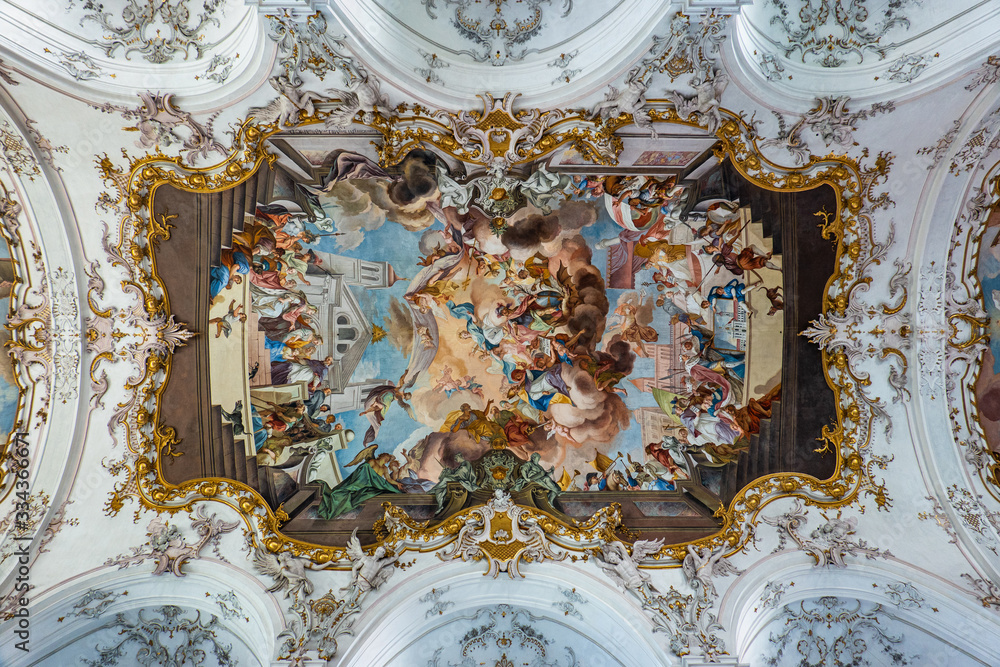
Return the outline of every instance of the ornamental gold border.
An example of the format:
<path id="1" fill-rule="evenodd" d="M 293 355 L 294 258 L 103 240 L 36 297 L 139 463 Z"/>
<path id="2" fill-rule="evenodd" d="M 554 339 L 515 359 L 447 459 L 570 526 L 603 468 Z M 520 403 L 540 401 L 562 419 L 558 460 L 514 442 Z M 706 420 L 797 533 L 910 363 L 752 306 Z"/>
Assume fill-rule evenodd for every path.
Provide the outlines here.
<path id="1" fill-rule="evenodd" d="M 973 351 L 976 357 L 962 376 L 970 379 L 957 384 L 957 392 L 946 391 L 952 432 L 958 445 L 966 449 L 966 460 L 978 459 L 973 467 L 987 493 L 1000 503 L 1000 453 L 991 451 L 979 418 L 978 402 L 975 390 L 984 365 L 984 352 L 975 352 L 977 346 L 989 338 L 989 319 L 980 319 L 961 312 L 946 312 L 947 335 L 945 346 L 956 351 Z M 948 265 L 956 267 L 955 277 L 959 286 L 963 286 L 980 309 L 985 310 L 985 297 L 978 274 L 983 237 L 987 229 L 986 220 L 1000 204 L 1000 161 L 988 168 L 976 188 L 979 193 L 963 203 L 951 242 L 948 255 Z M 982 220 L 971 219 L 976 208 L 986 214 Z M 977 447 L 983 451 L 983 456 L 974 456 Z"/>
<path id="2" fill-rule="evenodd" d="M 46 277 L 47 271 L 42 250 L 30 239 L 30 248 L 25 243 L 25 235 L 0 222 L 0 236 L 8 249 L 13 267 L 14 281 L 9 300 L 5 328 L 10 331 L 11 337 L 2 353 L 7 354 L 12 364 L 14 381 L 18 391 L 14 423 L 0 445 L 0 503 L 6 500 L 16 487 L 14 482 L 19 467 L 11 456 L 18 432 L 39 433 L 47 419 L 54 391 L 54 355 L 52 297 Z M 0 180 L 0 203 L 5 208 L 18 203 L 13 192 Z M 37 365 L 49 368 L 38 382 L 31 382 L 31 367 Z M 35 307 L 27 304 L 29 297 L 42 300 Z M 20 216 L 27 215 L 22 208 Z"/>
<path id="3" fill-rule="evenodd" d="M 875 479 L 875 468 L 884 469 L 888 461 L 869 452 L 875 401 L 863 389 L 870 381 L 853 373 L 845 353 L 822 351 L 825 380 L 834 392 L 837 409 L 836 422 L 824 428 L 821 440 L 838 456 L 833 477 L 824 481 L 801 473 L 779 473 L 752 481 L 727 506 L 716 513 L 724 522 L 719 532 L 698 541 L 664 546 L 648 566 L 675 566 L 686 556 L 688 544 L 715 549 L 724 545 L 729 555 L 746 547 L 763 508 L 778 498 L 798 498 L 808 505 L 829 508 L 860 504 L 863 495 L 873 497 L 880 509 L 889 505 L 884 485 Z M 256 540 L 275 553 L 287 550 L 325 567 L 347 561 L 346 549 L 298 541 L 281 533 L 282 511 L 273 512 L 259 494 L 241 482 L 217 477 L 198 479 L 175 485 L 165 482 L 159 463 L 175 442 L 173 429 L 160 421 L 160 398 L 170 374 L 171 354 L 165 351 L 148 357 L 141 379 L 126 386 L 139 399 L 115 417 L 125 428 L 134 464 L 117 467 L 125 479 L 116 483 L 104 511 L 113 517 L 131 497 L 142 510 L 172 513 L 191 510 L 198 501 L 222 502 L 237 511 Z M 803 167 L 783 167 L 761 155 L 755 128 L 740 116 L 723 108 L 717 133 L 719 161 L 729 158 L 741 174 L 756 185 L 773 191 L 798 192 L 829 184 L 837 194 L 837 211 L 819 224 L 823 236 L 836 245 L 834 272 L 827 283 L 823 307 L 824 315 L 844 315 L 855 288 L 869 283 L 864 268 L 879 262 L 870 213 L 891 203 L 886 194 L 877 195 L 872 191 L 885 180 L 893 156 L 881 153 L 871 169 L 844 155 L 812 156 Z M 516 157 L 507 166 L 532 162 L 569 143 L 600 164 L 615 165 L 622 143 L 614 132 L 634 122 L 629 113 L 604 121 L 580 111 L 512 111 L 512 94 L 502 100 L 507 113 L 491 112 L 485 96 L 483 112 L 433 112 L 418 105 L 401 105 L 392 112 L 360 112 L 354 122 L 377 130 L 384 140 L 377 148 L 384 164 L 398 163 L 409 149 L 430 145 L 458 159 L 488 167 L 495 166 L 458 134 L 470 125 L 507 141 L 492 146 Z M 131 273 L 130 283 L 142 289 L 144 309 L 151 318 L 170 315 L 169 298 L 157 273 L 155 246 L 171 236 L 168 222 L 153 219 L 151 207 L 157 187 L 168 184 L 189 192 L 220 192 L 246 180 L 264 163 L 277 159 L 266 148 L 267 139 L 278 132 L 322 122 L 330 112 L 321 109 L 290 127 L 245 121 L 235 130 L 230 157 L 212 166 L 188 169 L 178 159 L 158 152 L 130 160 L 127 174 L 104 156 L 96 161 L 106 184 L 115 188 L 126 212 L 121 216 L 117 257 Z M 455 539 L 468 509 L 430 528 L 387 503 L 386 518 L 375 523 L 380 545 L 418 551 L 439 549 Z M 620 526 L 618 508 L 614 505 L 575 526 L 533 509 L 547 536 L 573 551 L 586 551 L 595 541 L 616 539 L 606 526 Z M 653 121 L 675 123 L 707 129 L 709 122 L 698 114 L 681 119 L 668 100 L 650 100 L 648 108 Z M 405 538 L 384 531 L 386 520 L 405 527 Z M 538 123 L 531 132 L 523 131 L 525 119 Z"/>

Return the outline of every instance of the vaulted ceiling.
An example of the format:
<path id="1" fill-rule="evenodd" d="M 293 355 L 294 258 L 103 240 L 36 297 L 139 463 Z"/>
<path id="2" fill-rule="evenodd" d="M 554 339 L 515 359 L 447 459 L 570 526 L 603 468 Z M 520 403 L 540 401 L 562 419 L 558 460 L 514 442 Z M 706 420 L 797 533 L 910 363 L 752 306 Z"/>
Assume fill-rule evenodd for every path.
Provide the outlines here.
<path id="1" fill-rule="evenodd" d="M 10 365 L 0 376 L 0 428 L 11 430 L 0 463 L 0 663 L 7 665 L 134 664 L 307 665 L 768 665 L 1000 665 L 1000 389 L 993 390 L 1000 335 L 996 204 L 1000 198 L 1000 5 L 986 0 L 923 3 L 918 0 L 342 0 L 68 0 L 64 3 L 11 0 L 0 6 L 0 217 L 10 259 L 4 259 Z M 498 219 L 517 226 L 527 214 L 488 208 L 511 193 L 553 195 L 559 175 L 653 175 L 712 202 L 728 198 L 796 228 L 785 240 L 828 234 L 833 274 L 822 286 L 822 310 L 785 338 L 818 354 L 835 414 L 824 432 L 799 436 L 795 446 L 831 467 L 774 471 L 763 461 L 744 471 L 730 495 L 684 491 L 685 507 L 643 515 L 641 500 L 581 495 L 579 521 L 503 494 L 467 502 L 444 522 L 434 523 L 432 495 L 383 509 L 380 497 L 341 522 L 313 523 L 304 498 L 258 480 L 254 456 L 212 460 L 192 443 L 218 441 L 211 403 L 182 402 L 203 392 L 216 333 L 180 295 L 201 261 L 208 267 L 244 214 L 278 201 L 292 217 L 303 212 L 302 184 L 320 201 L 333 187 L 331 153 L 347 150 L 376 177 L 409 187 L 417 148 L 434 167 L 429 188 L 401 203 L 388 195 L 368 205 L 442 221 L 465 204 L 483 223 L 482 248 L 503 238 Z M 835 204 L 805 215 L 789 212 L 825 186 Z M 747 184 L 710 199 L 712 173 L 737 175 Z M 793 399 L 804 414 L 824 399 L 803 379 Z M 783 253 L 806 277 L 812 260 L 804 243 Z M 338 265 L 340 285 L 375 285 L 358 263 L 357 278 Z M 365 295 L 336 305 L 340 314 L 370 307 Z M 358 221 L 350 232 L 379 240 L 377 224 Z M 385 429 L 383 444 L 405 444 L 412 434 Z M 360 328 L 372 337 L 382 317 Z M 328 234 L 348 232 L 333 219 Z"/>

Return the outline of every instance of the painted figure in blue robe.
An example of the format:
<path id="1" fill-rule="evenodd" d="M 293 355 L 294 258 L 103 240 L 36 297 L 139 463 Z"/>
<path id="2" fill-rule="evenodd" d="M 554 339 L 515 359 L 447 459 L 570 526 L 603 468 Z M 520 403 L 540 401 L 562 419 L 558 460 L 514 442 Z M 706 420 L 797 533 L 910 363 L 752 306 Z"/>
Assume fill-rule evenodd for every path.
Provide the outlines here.
<path id="1" fill-rule="evenodd" d="M 263 421 L 256 409 L 252 404 L 250 407 L 254 442 L 255 446 L 255 451 L 260 451 L 260 450 L 268 438 L 267 432 L 263 425 Z"/>
<path id="2" fill-rule="evenodd" d="M 479 348 L 489 352 L 498 347 L 503 337 L 503 329 L 499 327 L 483 327 L 475 322 L 474 307 L 471 303 L 456 304 L 450 299 L 446 304 L 452 315 L 458 319 L 464 319 L 467 323 L 466 329 Z"/>
<path id="3" fill-rule="evenodd" d="M 739 307 L 743 308 L 749 317 L 755 314 L 746 302 L 746 293 L 754 289 L 759 285 L 755 285 L 748 288 L 745 284 L 734 278 L 724 286 L 717 286 L 712 288 L 707 295 L 707 300 L 712 308 L 715 309 L 715 301 L 721 298 L 735 300 Z M 735 320 L 736 314 L 734 311 L 733 318 Z"/>

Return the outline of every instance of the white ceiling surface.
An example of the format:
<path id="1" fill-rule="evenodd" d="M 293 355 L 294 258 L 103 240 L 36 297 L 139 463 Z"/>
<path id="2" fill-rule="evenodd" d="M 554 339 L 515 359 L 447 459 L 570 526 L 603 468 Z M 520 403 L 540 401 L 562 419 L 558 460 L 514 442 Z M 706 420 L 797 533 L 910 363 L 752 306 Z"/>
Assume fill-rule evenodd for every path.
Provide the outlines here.
<path id="1" fill-rule="evenodd" d="M 665 28 L 664 19 L 676 11 L 671 3 L 654 0 L 577 0 L 564 18 L 560 1 L 539 3 L 544 22 L 537 35 L 511 51 L 532 51 L 521 60 L 508 60 L 501 66 L 477 61 L 463 51 L 485 52 L 486 47 L 462 37 L 452 23 L 454 8 L 442 1 L 434 11 L 438 18 L 431 19 L 421 2 L 406 0 L 387 2 L 351 0 L 329 4 L 332 12 L 341 21 L 345 33 L 356 39 L 360 49 L 358 55 L 397 87 L 417 94 L 418 101 L 446 106 L 463 105 L 482 92 L 501 93 L 518 90 L 522 95 L 521 103 L 532 106 L 544 100 L 546 106 L 574 104 L 625 68 L 641 54 L 654 33 Z M 429 67 L 422 53 L 434 54 L 447 65 L 434 70 L 440 82 L 431 86 L 415 70 Z M 564 68 L 550 65 L 566 54 L 575 54 Z M 578 71 L 567 84 L 559 75 L 566 69 Z M 478 7 L 469 5 L 482 14 L 484 3 Z"/>
<path id="2" fill-rule="evenodd" d="M 266 78 L 272 63 L 274 48 L 266 36 L 266 27 L 255 10 L 239 0 L 181 4 L 188 13 L 177 11 L 178 0 L 105 0 L 102 13 L 81 0 L 36 2 L 22 0 L 0 3 L 0 43 L 9 58 L 15 58 L 47 80 L 57 80 L 64 89 L 75 92 L 89 100 L 124 102 L 133 100 L 137 90 L 174 90 L 192 97 L 215 95 L 221 85 L 257 88 Z M 145 20 L 123 21 L 126 10 Z M 161 40 L 174 45 L 156 49 Z M 202 27 L 188 36 L 183 33 L 198 26 Z M 100 22 L 102 15 L 110 29 Z"/>
<path id="3" fill-rule="evenodd" d="M 758 522 L 757 540 L 728 560 L 746 573 L 713 578 L 719 593 L 716 610 L 730 654 L 745 664 L 797 664 L 794 640 L 811 629 L 799 603 L 814 609 L 824 595 L 838 596 L 838 610 L 862 605 L 902 655 L 943 656 L 952 665 L 1000 664 L 1000 614 L 972 580 L 1000 581 L 998 506 L 967 461 L 952 417 L 964 387 L 946 388 L 946 375 L 962 369 L 942 362 L 947 345 L 932 333 L 944 317 L 944 303 L 927 297 L 945 290 L 952 233 L 1000 150 L 991 147 L 1000 132 L 997 83 L 973 86 L 973 71 L 1000 49 L 998 2 L 902 2 L 909 26 L 897 25 L 882 35 L 885 57 L 873 50 L 833 68 L 795 51 L 785 56 L 788 38 L 770 19 L 777 6 L 759 1 L 733 20 L 720 58 L 732 80 L 721 103 L 759 121 L 761 137 L 778 136 L 777 112 L 791 126 L 822 96 L 851 95 L 851 112 L 892 100 L 894 110 L 854 121 L 851 142 L 827 145 L 815 125 L 800 134 L 812 154 L 845 153 L 870 166 L 882 151 L 895 156 L 884 189 L 895 205 L 872 212 L 876 241 L 896 237 L 862 301 L 877 308 L 887 297 L 895 260 L 910 264 L 906 310 L 918 334 L 906 351 L 908 399 L 894 403 L 888 377 L 893 359 L 865 358 L 857 370 L 871 374 L 871 393 L 883 399 L 892 431 L 877 423 L 869 452 L 894 458 L 874 476 L 885 481 L 892 506 L 878 511 L 869 497 L 842 512 L 808 508 L 805 538 L 837 515 L 858 522 L 852 539 L 892 554 L 872 559 L 846 552 L 846 568 L 822 567 L 777 528 Z M 217 108 L 216 138 L 227 143 L 224 128 L 276 94 L 265 81 L 278 68 L 264 18 L 279 2 L 249 7 L 231 1 L 203 35 L 236 64 L 222 83 L 204 78 L 212 54 L 150 63 L 139 54 L 107 53 L 92 43 L 100 32 L 79 25 L 84 3 L 57 6 L 23 1 L 0 4 L 0 56 L 19 85 L 6 85 L 0 99 L 4 117 L 41 165 L 37 174 L 16 173 L 7 154 L 0 178 L 25 205 L 21 234 L 34 241 L 50 274 L 60 266 L 73 276 L 77 313 L 63 320 L 81 332 L 92 313 L 87 304 L 88 274 L 98 270 L 107 285 L 102 304 L 129 305 L 100 241 L 103 223 L 114 229 L 116 217 L 95 207 L 96 194 L 106 189 L 93 166 L 95 155 L 106 153 L 122 166 L 121 149 L 141 154 L 127 121 L 84 104 L 102 99 L 136 107 L 139 91 L 170 92 L 202 122 Z M 209 548 L 185 567 L 188 577 L 152 576 L 149 560 L 121 571 L 105 562 L 146 543 L 150 515 L 128 505 L 112 519 L 103 508 L 116 481 L 100 462 L 122 455 L 123 444 L 112 443 L 107 426 L 121 393 L 110 392 L 95 406 L 88 371 L 92 357 L 81 340 L 66 335 L 63 348 L 79 356 L 76 397 L 52 403 L 32 468 L 33 488 L 51 496 L 43 527 L 62 504 L 75 525 L 61 525 L 46 548 L 32 563 L 33 596 L 37 601 L 32 655 L 14 650 L 10 627 L 0 626 L 0 662 L 13 665 L 62 664 L 78 656 L 94 659 L 111 635 L 90 635 L 96 623 L 72 612 L 87 590 L 129 592 L 105 608 L 102 619 L 165 603 L 217 616 L 242 665 L 269 664 L 290 600 L 265 591 L 272 581 L 255 573 L 239 530 L 224 535 L 218 556 Z M 460 52 L 477 46 L 448 27 L 455 6 L 438 0 L 432 20 L 421 2 L 343 3 L 329 8 L 331 32 L 340 32 L 362 62 L 382 79 L 393 103 L 415 100 L 448 108 L 478 108 L 475 93 L 522 91 L 521 106 L 591 105 L 641 57 L 652 34 L 662 34 L 674 9 L 662 3 L 623 0 L 621 11 L 594 28 L 593 22 L 610 3 L 577 1 L 562 25 L 563 2 L 540 3 L 546 22 L 523 59 L 495 67 Z M 429 648 L 457 648 L 465 632 L 484 623 L 478 609 L 498 600 L 534 614 L 537 631 L 552 641 L 546 661 L 569 664 L 562 647 L 572 643 L 582 666 L 590 652 L 624 664 L 682 664 L 669 650 L 669 633 L 655 633 L 637 600 L 614 587 L 592 562 L 525 564 L 526 580 L 484 579 L 480 564 L 442 563 L 431 554 L 406 555 L 413 565 L 395 575 L 358 617 L 355 638 L 343 637 L 337 664 L 419 664 L 429 664 Z M 910 55 L 931 57 L 909 83 L 886 77 L 893 62 Z M 77 80 L 59 60 L 78 50 L 94 60 L 101 75 Z M 580 50 L 570 65 L 582 72 L 555 86 L 549 61 L 569 47 Z M 349 571 L 309 572 L 319 594 L 347 585 Z M 651 571 L 656 588 L 691 591 L 679 568 Z M 424 63 L 420 48 L 449 62 L 436 71 L 442 84 L 430 84 L 414 71 Z M 567 586 L 586 597 L 578 618 L 552 607 Z M 445 613 L 428 615 L 421 596 L 450 586 Z M 230 619 L 211 595 L 232 591 L 242 603 L 243 616 Z M 26 119 L 61 151 L 46 165 Z M 124 361 L 106 366 L 116 392 L 135 370 Z M 784 69 L 783 77 L 768 83 L 758 60 L 765 51 Z M 874 636 L 867 634 L 869 664 L 891 664 Z M 14 582 L 14 560 L 0 562 L 3 598 Z M 195 540 L 189 518 L 182 513 L 164 519 Z M 774 640 L 790 627 L 797 630 L 779 660 Z M 769 518 L 790 510 L 792 502 L 780 501 L 761 510 Z M 791 165 L 792 154 L 777 145 L 766 155 Z M 315 91 L 340 85 L 335 76 L 323 82 L 304 77 Z M 654 91 L 685 85 L 655 74 Z M 889 3 L 869 0 L 873 25 Z M 905 584 L 919 592 L 920 601 L 899 601 Z M 982 504 L 948 502 L 961 489 Z M 236 513 L 213 502 L 209 510 L 236 521 Z M 780 596 L 766 591 L 772 581 L 786 587 Z M 314 9 L 304 1 L 296 6 L 301 17 Z M 793 17 L 804 2 L 786 0 Z M 839 4 L 834 0 L 813 0 L 811 6 Z M 459 658 L 448 652 L 440 665 Z"/>
<path id="4" fill-rule="evenodd" d="M 848 95 L 857 100 L 870 102 L 888 95 L 894 98 L 910 96 L 917 90 L 936 84 L 954 72 L 975 67 L 982 58 L 983 47 L 992 42 L 1000 16 L 1000 4 L 987 0 L 956 0 L 952 2 L 920 2 L 913 0 L 871 0 L 859 4 L 822 0 L 806 3 L 789 0 L 759 0 L 742 10 L 731 47 L 739 51 L 744 74 L 756 85 L 779 91 L 790 98 L 807 99 L 823 94 Z M 866 16 L 866 21 L 838 20 L 837 8 L 844 10 L 839 16 Z M 813 18 L 804 26 L 802 16 Z M 857 28 L 864 28 L 864 37 Z"/>

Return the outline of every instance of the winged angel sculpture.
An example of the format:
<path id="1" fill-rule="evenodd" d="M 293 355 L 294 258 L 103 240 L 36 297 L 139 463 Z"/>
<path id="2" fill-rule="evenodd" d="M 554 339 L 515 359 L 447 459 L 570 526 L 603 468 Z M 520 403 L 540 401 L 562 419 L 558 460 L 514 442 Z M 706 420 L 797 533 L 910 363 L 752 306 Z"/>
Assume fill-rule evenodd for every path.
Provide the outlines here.
<path id="1" fill-rule="evenodd" d="M 315 104 L 325 100 L 322 96 L 312 91 L 302 90 L 284 74 L 269 78 L 270 85 L 279 93 L 278 97 L 266 105 L 250 109 L 250 116 L 260 123 L 267 124 L 277 121 L 279 126 L 284 127 L 294 126 L 299 121 L 300 113 L 304 112 L 307 117 L 315 114 Z"/>
<path id="2" fill-rule="evenodd" d="M 380 84 L 378 79 L 359 67 L 357 77 L 348 86 L 346 90 L 331 89 L 327 92 L 341 100 L 341 104 L 331 110 L 325 122 L 328 127 L 333 127 L 345 128 L 349 126 L 358 112 L 362 113 L 362 119 L 365 124 L 371 124 L 374 119 L 374 112 L 380 107 L 384 109 L 388 107 L 389 102 L 387 97 L 380 91 Z"/>
<path id="3" fill-rule="evenodd" d="M 641 67 L 637 66 L 628 72 L 624 83 L 625 87 L 621 92 L 613 86 L 610 87 L 605 100 L 597 104 L 593 111 L 593 115 L 605 120 L 616 118 L 623 113 L 632 115 L 634 124 L 638 127 L 649 131 L 654 140 L 658 136 L 647 112 L 643 110 L 646 100 L 645 94 L 650 83 L 643 80 L 644 74 Z"/>
<path id="4" fill-rule="evenodd" d="M 314 586 L 308 579 L 305 571 L 306 559 L 299 558 L 286 551 L 279 554 L 275 554 L 263 547 L 257 545 L 254 555 L 254 566 L 258 573 L 262 574 L 274 580 L 274 584 L 266 590 L 272 593 L 283 591 L 285 598 L 292 597 L 297 597 L 300 592 L 307 596 L 313 592 Z"/>
<path id="5" fill-rule="evenodd" d="M 682 119 L 687 120 L 693 115 L 697 115 L 706 121 L 708 131 L 712 133 L 716 132 L 721 124 L 720 106 L 722 93 L 728 85 L 729 77 L 724 71 L 707 67 L 700 77 L 693 79 L 691 83 L 697 93 L 693 96 L 687 98 L 676 91 L 666 91 L 666 98 L 673 102 L 678 115 Z"/>
<path id="6" fill-rule="evenodd" d="M 370 554 L 366 554 L 357 537 L 356 527 L 347 545 L 347 551 L 352 563 L 352 581 L 350 585 L 340 590 L 348 592 L 348 598 L 356 600 L 371 590 L 376 590 L 389 579 L 393 572 L 398 556 L 380 545 Z"/>
<path id="7" fill-rule="evenodd" d="M 301 115 L 310 116 L 315 114 L 317 104 L 326 102 L 330 99 L 312 91 L 303 89 L 286 75 L 282 74 L 271 78 L 268 82 L 280 95 L 266 105 L 250 109 L 250 117 L 263 124 L 277 122 L 280 127 L 290 127 L 297 124 Z M 325 122 L 328 127 L 347 128 L 360 110 L 363 114 L 364 123 L 371 123 L 374 111 L 379 107 L 386 108 L 389 100 L 380 92 L 379 80 L 360 69 L 358 75 L 348 86 L 347 90 L 327 89 L 328 95 L 339 99 L 341 103 L 331 110 Z"/>
<path id="8" fill-rule="evenodd" d="M 682 570 L 689 583 L 695 588 L 701 588 L 706 597 L 715 597 L 716 590 L 712 581 L 712 577 L 734 574 L 738 575 L 742 572 L 728 561 L 723 559 L 726 548 L 725 543 L 714 551 L 707 547 L 699 549 L 693 545 L 687 545 L 688 554 L 682 562 Z"/>
<path id="9" fill-rule="evenodd" d="M 285 598 L 307 597 L 313 593 L 314 586 L 307 576 L 306 570 L 309 560 L 293 556 L 289 551 L 276 554 L 261 546 L 257 546 L 254 552 L 254 567 L 257 572 L 272 579 L 274 583 L 267 591 L 272 593 L 283 592 Z M 347 545 L 347 552 L 352 565 L 352 580 L 350 585 L 340 590 L 348 592 L 348 599 L 357 600 L 368 592 L 377 589 L 386 582 L 393 572 L 398 557 L 380 545 L 370 554 L 366 554 L 357 537 L 357 529 L 355 529 Z"/>
<path id="10" fill-rule="evenodd" d="M 656 592 L 650 581 L 650 575 L 646 572 L 639 570 L 638 564 L 649 555 L 659 550 L 662 546 L 664 540 L 642 540 L 634 542 L 631 555 L 625 544 L 620 541 L 602 544 L 597 564 L 614 581 L 626 589 L 632 591 L 641 596 L 645 587 Z"/>

